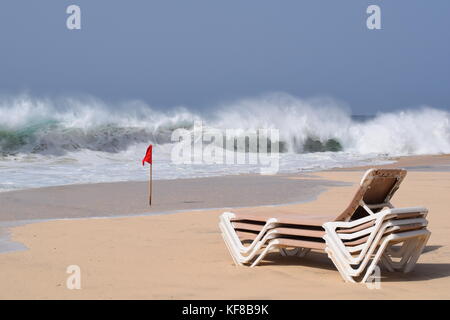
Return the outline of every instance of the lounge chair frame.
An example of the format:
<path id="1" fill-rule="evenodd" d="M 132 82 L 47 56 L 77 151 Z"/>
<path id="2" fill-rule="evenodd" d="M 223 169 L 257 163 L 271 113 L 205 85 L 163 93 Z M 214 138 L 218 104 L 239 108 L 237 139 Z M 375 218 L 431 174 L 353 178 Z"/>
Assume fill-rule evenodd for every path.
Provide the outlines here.
<path id="1" fill-rule="evenodd" d="M 264 224 L 254 226 L 239 222 L 247 219 L 241 219 L 231 212 L 224 212 L 220 217 L 219 225 L 225 243 L 236 265 L 248 264 L 252 267 L 256 266 L 272 249 L 278 249 L 282 255 L 303 257 L 312 250 L 318 250 L 326 252 L 346 282 L 356 282 L 358 278 L 362 278 L 361 282 L 366 282 L 379 262 L 389 271 L 401 270 L 406 273 L 412 270 L 430 236 L 430 232 L 426 230 L 427 222 L 426 217 L 428 212 L 426 208 L 420 207 L 396 208 L 391 204 L 391 199 L 406 175 L 406 170 L 393 170 L 393 171 L 370 169 L 364 175 L 361 180 L 359 189 L 347 209 L 335 220 L 321 224 L 324 231 L 323 239 L 325 243 L 321 246 L 309 241 L 295 240 L 303 246 L 286 247 L 287 241 L 283 241 L 289 228 L 289 223 L 284 219 L 270 218 L 266 220 Z M 371 188 L 373 179 L 379 177 L 396 178 L 396 182 L 391 186 L 389 191 L 381 203 L 364 203 L 364 193 Z M 250 228 L 249 232 L 255 235 L 250 244 L 244 245 L 235 230 L 234 223 L 240 228 Z M 350 221 L 359 206 L 362 210 L 366 212 L 366 216 Z M 299 229 L 309 224 L 299 223 Z M 309 231 L 304 231 L 307 236 Z"/>

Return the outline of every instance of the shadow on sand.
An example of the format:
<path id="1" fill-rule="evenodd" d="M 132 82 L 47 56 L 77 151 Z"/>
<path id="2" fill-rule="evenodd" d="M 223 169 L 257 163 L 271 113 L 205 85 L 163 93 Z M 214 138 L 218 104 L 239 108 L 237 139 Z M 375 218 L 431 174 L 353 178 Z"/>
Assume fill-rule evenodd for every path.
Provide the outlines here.
<path id="1" fill-rule="evenodd" d="M 382 282 L 388 282 L 421 281 L 436 279 L 445 278 L 450 276 L 450 263 L 421 263 L 420 258 L 413 271 L 409 273 L 393 272 L 382 271 Z M 264 262 L 260 263 L 260 266 L 301 266 L 337 271 L 330 259 L 328 259 L 327 255 L 322 253 L 312 252 L 305 257 L 307 258 L 289 257 L 282 256 L 278 253 L 274 252 L 267 255 Z M 427 246 L 422 253 L 425 254 L 439 249 L 443 246 L 436 245 Z"/>

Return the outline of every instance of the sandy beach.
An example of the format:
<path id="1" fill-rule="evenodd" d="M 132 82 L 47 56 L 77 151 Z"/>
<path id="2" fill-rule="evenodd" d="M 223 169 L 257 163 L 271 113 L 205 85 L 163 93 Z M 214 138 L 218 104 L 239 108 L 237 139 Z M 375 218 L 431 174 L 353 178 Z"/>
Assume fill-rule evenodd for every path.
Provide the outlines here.
<path id="1" fill-rule="evenodd" d="M 0 30 L 3 49 L 0 56 L 0 300 L 145 300 L 146 313 L 187 318 L 278 317 L 283 312 L 300 316 L 302 300 L 338 300 L 339 307 L 347 300 L 438 299 L 450 300 L 450 41 L 450 1 L 354 1 L 181 1 L 36 1 L 0 0 Z"/>
<path id="2" fill-rule="evenodd" d="M 271 215 L 276 212 L 332 215 L 342 210 L 350 200 L 365 168 L 356 168 L 304 174 L 267 177 L 259 176 L 244 176 L 165 181 L 156 182 L 154 207 L 150 210 L 146 205 L 145 184 L 136 182 L 66 186 L 0 193 L 0 222 L 4 224 L 3 234 L 9 233 L 8 242 L 24 245 L 24 249 L 0 253 L 0 299 L 7 299 L 450 299 L 450 220 L 448 216 L 448 196 L 450 189 L 450 156 L 404 157 L 389 167 L 407 167 L 409 171 L 404 183 L 392 201 L 395 206 L 426 206 L 429 210 L 429 226 L 432 236 L 414 271 L 408 274 L 384 273 L 380 290 L 370 290 L 364 285 L 344 283 L 336 269 L 325 254 L 313 253 L 304 258 L 283 257 L 276 253 L 271 254 L 259 267 L 235 267 L 219 233 L 218 216 L 227 208 L 238 208 L 234 211 Z M 69 290 L 66 286 L 68 265 L 78 265 L 81 269 L 81 290 Z M 5 230 L 5 226 L 16 223 L 22 224 Z"/>

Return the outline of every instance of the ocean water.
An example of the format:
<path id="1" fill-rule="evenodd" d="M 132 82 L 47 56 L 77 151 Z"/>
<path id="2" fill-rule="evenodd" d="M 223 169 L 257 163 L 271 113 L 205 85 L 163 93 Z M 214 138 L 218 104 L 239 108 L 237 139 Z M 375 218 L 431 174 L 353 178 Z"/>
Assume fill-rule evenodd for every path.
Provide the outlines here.
<path id="1" fill-rule="evenodd" d="M 265 128 L 279 130 L 279 141 L 271 141 L 279 144 L 280 173 L 324 170 L 331 168 L 361 165 L 375 165 L 389 162 L 389 157 L 397 156 L 450 153 L 450 115 L 448 111 L 426 106 L 414 109 L 366 116 L 352 116 L 349 109 L 330 99 L 304 100 L 284 94 L 271 94 L 263 97 L 244 99 L 212 107 L 200 112 L 184 107 L 173 108 L 167 111 L 162 111 L 137 101 L 111 105 L 93 98 L 38 99 L 26 95 L 0 99 L 0 191 L 70 184 L 121 181 L 136 181 L 148 179 L 148 167 L 142 167 L 141 160 L 149 143 L 154 145 L 154 160 L 153 173 L 154 179 L 173 179 L 249 173 L 260 173 L 260 164 L 177 164 L 170 160 L 173 148 L 172 133 L 179 127 L 194 133 L 194 122 L 202 121 L 202 131 L 236 129 L 244 132 Z M 238 148 L 237 152 L 250 152 Z"/>

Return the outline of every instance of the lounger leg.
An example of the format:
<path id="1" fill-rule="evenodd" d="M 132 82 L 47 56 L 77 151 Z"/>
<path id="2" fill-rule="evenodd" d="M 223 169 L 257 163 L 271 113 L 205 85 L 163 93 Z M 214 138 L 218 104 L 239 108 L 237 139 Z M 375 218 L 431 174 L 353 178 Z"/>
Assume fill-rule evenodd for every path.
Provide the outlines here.
<path id="1" fill-rule="evenodd" d="M 298 248 L 295 248 L 291 250 L 286 249 L 288 248 L 280 247 L 279 250 L 281 255 L 284 256 L 289 256 L 296 255 L 298 251 Z"/>
<path id="2" fill-rule="evenodd" d="M 230 252 L 237 263 L 237 264 L 241 265 L 246 264 L 253 260 L 260 250 L 271 240 L 270 238 L 270 234 L 267 234 L 262 240 L 257 243 L 251 252 L 249 252 L 247 256 L 242 255 L 242 254 L 236 247 L 234 242 L 230 238 L 229 234 L 222 229 L 223 225 L 220 224 L 220 229 L 221 227 L 223 237 L 227 244 Z"/>
<path id="3" fill-rule="evenodd" d="M 250 267 L 254 267 L 259 264 L 259 263 L 270 251 L 275 245 L 276 247 L 277 241 L 275 240 L 273 241 L 271 241 L 267 246 L 261 253 L 256 260 L 252 263 Z"/>
<path id="4" fill-rule="evenodd" d="M 227 233 L 222 224 L 219 224 L 220 227 L 222 231 L 222 235 L 227 246 L 230 252 L 230 253 L 237 264 L 238 265 L 243 265 L 243 264 L 248 262 L 253 259 L 253 258 L 264 244 L 265 241 L 262 241 L 257 244 L 249 254 L 247 257 L 243 256 L 237 247 L 231 236 Z"/>
<path id="5" fill-rule="evenodd" d="M 386 268 L 390 272 L 394 272 L 395 270 L 393 266 L 392 265 L 391 260 L 384 252 L 380 260 L 381 262 Z"/>
<path id="6" fill-rule="evenodd" d="M 296 248 L 289 250 L 286 248 L 284 248 L 280 247 L 279 249 L 282 256 L 297 256 L 301 253 L 302 249 L 303 248 Z"/>
<path id="7" fill-rule="evenodd" d="M 303 257 L 307 255 L 311 250 L 312 249 L 302 248 L 301 247 L 301 251 L 300 249 L 297 255 L 299 257 Z"/>
<path id="8" fill-rule="evenodd" d="M 404 269 L 414 254 L 418 245 L 421 243 L 422 239 L 420 236 L 419 238 L 415 238 L 407 240 L 405 242 L 402 248 L 400 257 L 400 261 L 394 264 L 396 269 L 399 270 L 404 270 Z"/>
<path id="9" fill-rule="evenodd" d="M 234 255 L 232 249 L 230 247 L 230 243 L 229 245 L 228 240 L 224 234 L 223 233 L 221 234 L 228 250 L 230 254 L 231 255 L 235 265 L 238 266 L 243 264 L 239 262 Z"/>
<path id="10" fill-rule="evenodd" d="M 417 261 L 421 254 L 426 244 L 427 243 L 431 233 L 428 233 L 427 235 L 423 237 L 421 242 L 418 245 L 413 255 L 405 267 L 403 272 L 406 273 L 412 271 L 415 266 Z"/>
<path id="11" fill-rule="evenodd" d="M 302 257 L 306 256 L 306 254 L 310 252 L 311 249 L 303 248 L 295 248 L 291 250 L 285 249 L 287 248 L 282 248 L 280 247 L 279 249 L 282 256 L 293 256 Z"/>
<path id="12" fill-rule="evenodd" d="M 398 258 L 403 257 L 404 257 L 410 243 L 410 241 L 404 241 L 400 247 L 401 248 L 395 249 L 394 250 L 393 245 L 388 247 L 386 250 L 386 252 L 389 256 Z"/>
<path id="13" fill-rule="evenodd" d="M 265 224 L 254 240 L 249 245 L 245 246 L 242 243 L 236 233 L 236 231 L 233 227 L 231 222 L 231 218 L 235 217 L 235 215 L 231 213 L 226 212 L 220 216 L 220 223 L 222 230 L 230 239 L 233 244 L 233 248 L 237 248 L 235 249 L 242 254 L 250 253 L 254 248 L 267 233 L 269 230 L 275 226 L 276 220 L 272 218 L 267 220 Z"/>
<path id="14" fill-rule="evenodd" d="M 423 237 L 414 238 L 404 241 L 402 247 L 394 252 L 386 250 L 389 252 L 389 256 L 394 257 L 401 258 L 400 261 L 393 261 L 391 258 L 391 265 L 397 270 L 402 270 L 404 271 L 409 262 L 413 256 L 416 252 L 418 247 L 423 241 Z"/>
<path id="15" fill-rule="evenodd" d="M 340 263 L 336 257 L 334 256 L 333 252 L 330 248 L 326 248 L 325 250 L 328 255 L 329 259 L 330 258 L 337 269 L 341 276 L 345 282 L 350 282 L 355 283 L 355 281 L 352 277 L 348 275 L 344 268 L 340 265 Z"/>
<path id="16" fill-rule="evenodd" d="M 389 241 L 384 241 L 380 246 L 371 263 L 367 269 L 367 270 L 361 282 L 362 283 L 366 283 L 368 278 L 371 276 L 374 270 L 381 258 L 383 253 L 384 253 L 386 246 L 387 248 L 387 242 Z"/>
<path id="17" fill-rule="evenodd" d="M 420 237 L 411 239 L 413 244 L 417 244 L 412 246 L 414 254 L 413 255 L 407 264 L 404 271 L 405 273 L 410 271 L 414 266 L 424 247 L 429 237 L 429 233 L 424 237 Z M 380 246 L 370 265 L 367 269 L 366 273 L 362 281 L 364 284 L 367 280 L 367 279 L 372 273 L 374 269 L 377 265 L 388 244 L 388 241 L 384 241 Z"/>
<path id="18" fill-rule="evenodd" d="M 412 252 L 417 245 L 418 240 L 414 238 L 415 239 L 409 239 L 403 242 L 401 248 L 394 250 L 391 249 L 392 246 L 388 246 L 383 254 L 383 255 L 389 263 L 391 267 L 395 270 L 401 270 L 405 266 L 407 262 L 410 258 Z M 395 261 L 391 258 L 401 258 L 400 261 Z"/>

